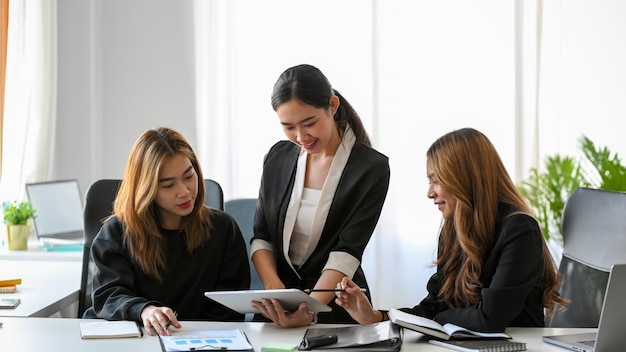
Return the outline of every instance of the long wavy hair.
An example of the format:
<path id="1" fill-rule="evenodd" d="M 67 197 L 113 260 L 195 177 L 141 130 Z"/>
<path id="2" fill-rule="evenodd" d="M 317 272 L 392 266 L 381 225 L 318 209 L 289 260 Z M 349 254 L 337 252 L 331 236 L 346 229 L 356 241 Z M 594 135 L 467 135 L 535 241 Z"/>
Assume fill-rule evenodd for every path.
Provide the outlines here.
<path id="1" fill-rule="evenodd" d="M 342 133 L 348 123 L 356 137 L 354 148 L 363 144 L 371 147 L 371 142 L 362 122 L 356 111 L 342 95 L 337 90 L 333 89 L 327 77 L 317 68 L 313 66 L 305 64 L 301 64 L 287 69 L 280 75 L 274 86 L 271 101 L 272 108 L 276 111 L 278 106 L 289 101 L 294 98 L 305 104 L 318 108 L 328 110 L 330 106 L 330 98 L 334 95 L 338 97 L 340 103 L 338 109 L 334 115 L 334 119 Z"/>
<path id="2" fill-rule="evenodd" d="M 210 208 L 204 206 L 205 188 L 203 176 L 198 160 L 191 146 L 181 134 L 169 128 L 162 127 L 146 131 L 135 142 L 131 150 L 127 161 L 126 170 L 114 203 L 112 217 L 117 217 L 123 226 L 124 243 L 127 247 L 132 257 L 145 273 L 160 280 L 160 270 L 166 266 L 165 247 L 166 240 L 159 230 L 159 222 L 155 199 L 157 195 L 159 180 L 159 173 L 166 160 L 175 155 L 179 154 L 189 158 L 198 178 L 198 191 L 195 201 L 193 211 L 182 219 L 181 233 L 186 236 L 187 249 L 190 254 L 210 237 Z"/>
<path id="3" fill-rule="evenodd" d="M 473 305 L 481 301 L 480 292 L 475 289 L 482 286 L 479 279 L 484 263 L 496 240 L 496 226 L 501 216 L 509 216 L 520 213 L 528 215 L 536 219 L 526 201 L 513 183 L 494 146 L 484 134 L 471 128 L 464 128 L 449 133 L 436 140 L 427 151 L 427 160 L 432 166 L 436 178 L 441 186 L 453 195 L 457 200 L 453 221 L 444 221 L 441 228 L 436 264 L 442 272 L 444 279 L 439 297 L 450 307 Z M 542 235 L 543 261 L 543 274 L 545 285 L 542 301 L 548 316 L 552 314 L 556 303 L 567 304 L 560 296 L 558 289 L 559 278 L 545 240 Z M 502 215 L 500 210 L 503 205 L 507 205 L 514 209 L 512 213 Z"/>

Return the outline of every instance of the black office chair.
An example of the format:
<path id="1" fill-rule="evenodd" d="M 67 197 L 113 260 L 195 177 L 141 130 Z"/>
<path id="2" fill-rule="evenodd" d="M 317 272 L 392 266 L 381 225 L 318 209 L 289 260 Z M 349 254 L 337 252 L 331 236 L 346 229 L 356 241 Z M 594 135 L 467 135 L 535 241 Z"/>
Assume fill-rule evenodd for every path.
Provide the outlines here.
<path id="1" fill-rule="evenodd" d="M 102 226 L 103 222 L 112 212 L 113 203 L 120 185 L 121 180 L 117 179 L 102 179 L 92 183 L 86 190 L 83 215 L 84 231 L 84 238 L 81 279 L 78 306 L 77 316 L 81 318 L 85 310 L 92 305 L 91 297 L 92 287 L 91 288 L 92 265 L 90 257 L 91 244 Z M 206 193 L 204 203 L 208 206 L 222 210 L 224 209 L 224 205 L 222 188 L 216 181 L 209 179 L 204 179 L 205 183 Z"/>
<path id="2" fill-rule="evenodd" d="M 253 223 L 255 214 L 257 199 L 255 198 L 242 198 L 238 199 L 233 199 L 225 202 L 225 211 L 231 215 L 235 219 L 241 230 L 245 240 L 248 253 L 250 253 L 250 241 L 253 236 Z M 251 260 L 250 262 L 249 260 L 251 276 L 251 282 L 250 289 L 263 289 L 263 285 Z"/>
<path id="3" fill-rule="evenodd" d="M 81 318 L 85 310 L 92 305 L 91 299 L 92 285 L 91 281 L 92 265 L 90 258 L 91 245 L 102 225 L 102 221 L 111 214 L 114 200 L 120 185 L 120 180 L 114 179 L 102 179 L 92 183 L 86 190 L 83 214 L 84 234 L 84 246 L 83 251 L 81 280 L 78 305 L 78 317 Z"/>
<path id="4" fill-rule="evenodd" d="M 552 317 L 546 319 L 546 327 L 597 327 L 603 302 L 609 274 L 612 265 L 618 263 L 626 263 L 626 193 L 586 188 L 579 188 L 572 192 L 567 201 L 563 210 L 562 220 L 563 242 L 564 240 L 563 256 L 559 265 L 561 280 L 560 292 L 563 298 L 571 301 L 566 310 L 556 309 Z"/>

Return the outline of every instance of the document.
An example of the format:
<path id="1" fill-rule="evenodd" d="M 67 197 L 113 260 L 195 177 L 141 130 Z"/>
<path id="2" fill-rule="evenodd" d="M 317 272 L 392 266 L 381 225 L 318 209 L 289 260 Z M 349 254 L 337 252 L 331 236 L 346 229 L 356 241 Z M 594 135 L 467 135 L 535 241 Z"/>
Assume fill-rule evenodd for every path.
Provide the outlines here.
<path id="1" fill-rule="evenodd" d="M 137 323 L 133 321 L 115 321 L 99 320 L 95 321 L 91 320 L 85 320 L 80 322 L 81 338 L 86 339 L 122 338 L 137 337 L 143 336 L 143 332 Z"/>
<path id="2" fill-rule="evenodd" d="M 392 309 L 388 313 L 391 321 L 396 324 L 409 329 L 445 340 L 448 340 L 456 338 L 476 338 L 509 339 L 512 337 L 505 333 L 486 333 L 473 331 L 450 323 L 442 325 L 431 319 L 411 314 L 396 309 Z"/>
<path id="3" fill-rule="evenodd" d="M 210 351 L 214 350 L 225 351 L 253 351 L 253 347 L 249 342 L 244 333 L 240 330 L 208 330 L 204 331 L 185 332 L 177 331 L 170 336 L 159 336 L 163 352 L 186 351 Z"/>

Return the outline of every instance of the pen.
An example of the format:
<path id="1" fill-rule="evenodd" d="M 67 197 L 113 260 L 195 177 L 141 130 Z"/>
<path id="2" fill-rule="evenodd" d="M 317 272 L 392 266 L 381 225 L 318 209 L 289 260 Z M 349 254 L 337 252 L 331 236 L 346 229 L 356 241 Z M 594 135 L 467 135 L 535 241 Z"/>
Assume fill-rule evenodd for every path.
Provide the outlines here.
<path id="1" fill-rule="evenodd" d="M 345 290 L 343 289 L 308 289 L 304 291 L 311 293 L 309 292 L 345 292 Z M 367 290 L 364 288 L 360 288 L 361 293 L 362 292 L 366 292 Z"/>
<path id="2" fill-rule="evenodd" d="M 171 326 L 172 323 L 171 320 L 168 320 L 164 327 L 165 331 L 166 330 Z M 175 317 L 179 316 L 178 315 L 178 313 L 176 312 L 174 312 Z"/>

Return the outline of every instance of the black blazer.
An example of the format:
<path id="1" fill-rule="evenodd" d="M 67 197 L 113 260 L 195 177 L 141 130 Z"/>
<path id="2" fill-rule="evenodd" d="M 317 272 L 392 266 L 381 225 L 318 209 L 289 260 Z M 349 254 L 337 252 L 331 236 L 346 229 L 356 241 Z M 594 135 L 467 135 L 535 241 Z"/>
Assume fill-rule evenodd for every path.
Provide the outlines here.
<path id="1" fill-rule="evenodd" d="M 289 141 L 280 141 L 273 146 L 265 157 L 263 171 L 254 224 L 254 239 L 262 239 L 271 243 L 277 252 L 277 270 L 279 276 L 287 288 L 310 288 L 317 282 L 331 252 L 345 252 L 360 260 L 376 226 L 387 194 L 390 177 L 390 169 L 387 157 L 373 149 L 363 145 L 352 149 L 348 161 L 342 174 L 335 194 L 317 247 L 309 259 L 294 272 L 283 254 L 289 248 L 284 248 L 282 239 L 286 213 L 294 184 L 300 147 Z M 336 306 L 331 313 L 323 313 L 319 315 L 320 322 L 354 322 L 342 308 Z M 354 282 L 370 292 L 362 269 L 360 265 L 353 278 Z"/>
<path id="2" fill-rule="evenodd" d="M 430 279 L 427 285 L 428 295 L 420 304 L 410 309 L 401 309 L 407 312 L 431 318 L 442 324 L 451 323 L 477 331 L 492 332 L 500 332 L 509 326 L 544 327 L 544 318 L 542 298 L 545 287 L 543 260 L 542 236 L 537 221 L 528 215 L 517 214 L 501 219 L 496 232 L 497 239 L 484 264 L 480 275 L 482 300 L 475 305 L 463 307 L 449 308 L 437 297 L 443 281 L 439 273 L 435 273 Z"/>

